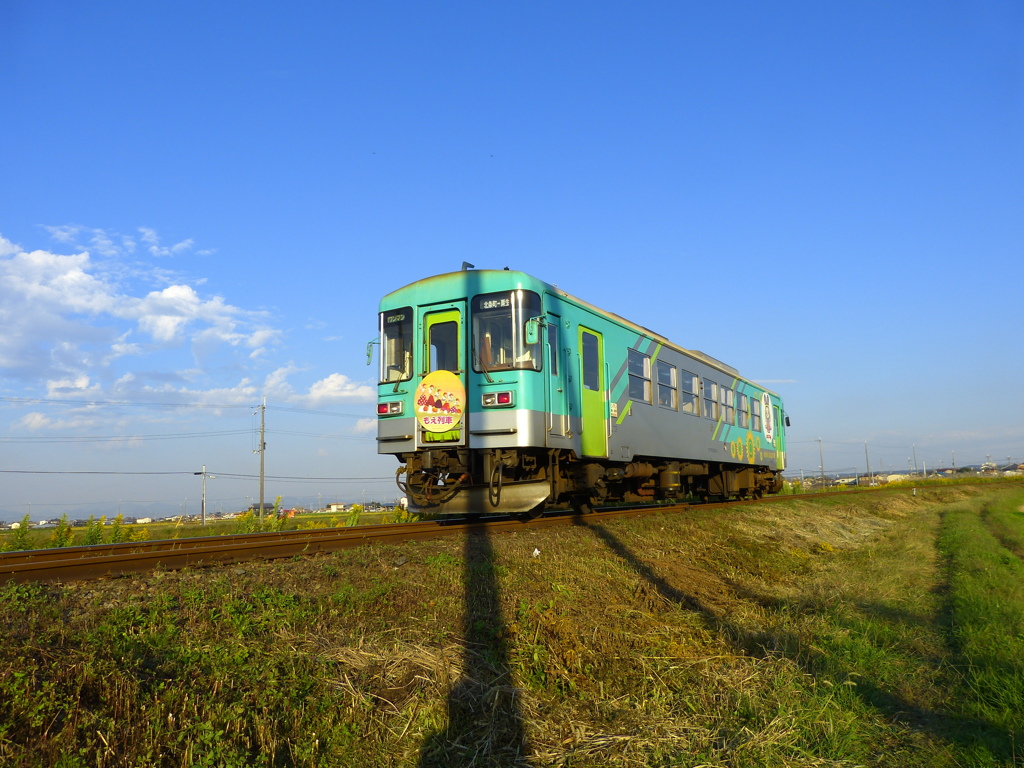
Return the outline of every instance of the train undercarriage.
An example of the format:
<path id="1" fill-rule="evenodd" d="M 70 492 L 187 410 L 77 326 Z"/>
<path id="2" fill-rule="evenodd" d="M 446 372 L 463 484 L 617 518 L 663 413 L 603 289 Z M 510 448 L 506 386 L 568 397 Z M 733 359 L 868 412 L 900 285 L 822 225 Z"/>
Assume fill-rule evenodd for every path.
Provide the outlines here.
<path id="1" fill-rule="evenodd" d="M 636 456 L 630 463 L 578 457 L 574 452 L 556 449 L 479 449 L 449 448 L 403 454 L 400 458 L 406 463 L 398 469 L 398 483 L 413 510 L 423 513 L 454 514 L 539 514 L 546 505 L 567 504 L 584 513 L 596 506 L 621 503 L 755 498 L 782 490 L 782 474 L 765 466 Z"/>

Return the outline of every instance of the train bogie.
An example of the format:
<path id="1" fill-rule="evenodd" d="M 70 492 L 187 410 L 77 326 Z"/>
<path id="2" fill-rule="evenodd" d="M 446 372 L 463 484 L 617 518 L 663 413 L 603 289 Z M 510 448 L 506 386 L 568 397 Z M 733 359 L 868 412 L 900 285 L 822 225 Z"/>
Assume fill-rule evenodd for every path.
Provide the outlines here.
<path id="1" fill-rule="evenodd" d="M 381 353 L 378 410 L 378 450 L 399 458 L 398 481 L 414 509 L 445 514 L 531 512 L 548 503 L 570 503 L 580 508 L 616 501 L 755 496 L 779 490 L 785 455 L 784 416 L 779 396 L 743 378 L 733 369 L 701 353 L 685 349 L 652 332 L 518 271 L 466 270 L 421 280 L 383 298 L 379 317 Z"/>

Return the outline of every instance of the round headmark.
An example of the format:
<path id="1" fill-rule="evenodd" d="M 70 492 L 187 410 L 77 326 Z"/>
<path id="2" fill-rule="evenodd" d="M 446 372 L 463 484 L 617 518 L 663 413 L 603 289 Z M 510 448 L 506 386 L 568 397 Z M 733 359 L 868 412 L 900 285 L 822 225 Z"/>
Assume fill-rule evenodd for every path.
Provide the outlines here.
<path id="1" fill-rule="evenodd" d="M 441 433 L 455 429 L 460 424 L 465 409 L 466 399 L 465 389 L 459 377 L 450 371 L 438 370 L 429 374 L 420 382 L 415 394 L 415 413 L 417 420 L 424 429 L 430 432 Z"/>

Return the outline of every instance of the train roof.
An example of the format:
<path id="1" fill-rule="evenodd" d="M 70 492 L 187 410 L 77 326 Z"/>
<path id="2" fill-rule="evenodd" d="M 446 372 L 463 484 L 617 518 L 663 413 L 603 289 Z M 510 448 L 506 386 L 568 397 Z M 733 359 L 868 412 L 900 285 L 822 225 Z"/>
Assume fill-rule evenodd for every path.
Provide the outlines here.
<path id="1" fill-rule="evenodd" d="M 445 273 L 421 279 L 386 294 L 381 301 L 382 311 L 390 298 L 407 300 L 402 294 L 418 292 L 436 293 L 438 301 L 450 298 L 450 283 L 461 281 L 467 284 L 467 296 L 479 293 L 507 290 L 512 287 L 551 293 L 645 335 L 674 350 L 694 358 L 729 375 L 754 383 L 741 375 L 737 369 L 703 352 L 683 347 L 663 335 L 610 311 L 598 307 L 554 285 L 521 271 L 506 268 L 502 270 L 484 269 L 464 269 L 460 271 Z M 762 385 L 757 385 L 761 389 L 776 394 Z"/>

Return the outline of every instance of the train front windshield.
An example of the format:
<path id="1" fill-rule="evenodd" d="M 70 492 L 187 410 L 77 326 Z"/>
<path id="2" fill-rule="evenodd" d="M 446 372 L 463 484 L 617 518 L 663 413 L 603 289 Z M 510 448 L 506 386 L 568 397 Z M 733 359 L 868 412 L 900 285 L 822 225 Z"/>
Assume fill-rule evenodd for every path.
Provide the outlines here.
<path id="1" fill-rule="evenodd" d="M 540 370 L 542 357 L 540 342 L 527 345 L 525 328 L 527 320 L 541 316 L 541 298 L 534 292 L 522 290 L 480 295 L 473 298 L 473 329 L 474 369 L 479 372 L 489 372 L 514 369 L 527 370 Z"/>
<path id="2" fill-rule="evenodd" d="M 380 313 L 381 362 L 380 383 L 388 383 L 407 380 L 412 376 L 413 324 L 413 312 L 411 306 Z"/>

